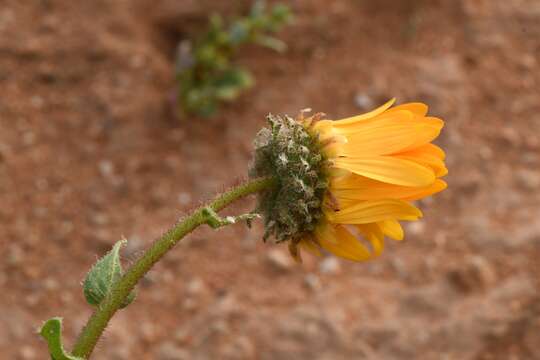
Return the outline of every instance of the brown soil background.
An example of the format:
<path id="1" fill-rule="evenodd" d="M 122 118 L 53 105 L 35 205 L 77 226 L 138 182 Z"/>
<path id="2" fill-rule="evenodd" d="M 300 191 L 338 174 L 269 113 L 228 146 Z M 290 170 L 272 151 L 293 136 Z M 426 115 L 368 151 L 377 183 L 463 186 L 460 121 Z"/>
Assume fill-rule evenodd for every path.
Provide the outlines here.
<path id="1" fill-rule="evenodd" d="M 240 225 L 215 232 L 203 227 L 186 239 L 151 272 L 140 286 L 138 300 L 114 318 L 93 358 L 103 359 L 540 359 L 540 45 L 540 0 L 388 0 L 290 1 L 297 22 L 281 34 L 291 47 L 284 56 L 259 48 L 245 48 L 238 60 L 253 70 L 258 85 L 211 120 L 188 118 L 175 120 L 171 112 L 174 46 L 180 39 L 198 34 L 209 12 L 237 13 L 246 10 L 246 2 L 149 0 L 40 1 L 0 0 L 0 357 L 7 359 L 46 359 L 46 348 L 35 332 L 43 319 L 63 315 L 68 348 L 92 311 L 83 299 L 80 283 L 92 263 L 124 235 L 129 241 L 125 254 L 128 263 L 178 218 L 212 194 L 245 176 L 253 139 L 268 112 L 294 114 L 307 106 L 336 118 L 359 113 L 394 96 L 401 102 L 420 100 L 431 105 L 431 113 L 447 120 L 439 143 L 448 152 L 449 189 L 434 198 L 420 202 L 426 218 L 407 227 L 406 242 L 389 244 L 380 259 L 367 263 L 351 263 L 329 258 L 307 258 L 301 267 L 287 260 L 285 247 L 262 243 L 260 226 L 250 231 Z M 237 212 L 253 206 L 253 198 L 232 210 Z"/>

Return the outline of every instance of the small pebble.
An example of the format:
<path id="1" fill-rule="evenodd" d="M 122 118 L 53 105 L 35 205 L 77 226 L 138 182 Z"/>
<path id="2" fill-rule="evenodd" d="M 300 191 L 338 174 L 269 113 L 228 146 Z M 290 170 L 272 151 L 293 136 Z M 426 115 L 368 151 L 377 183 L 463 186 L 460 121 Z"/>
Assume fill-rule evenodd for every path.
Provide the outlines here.
<path id="1" fill-rule="evenodd" d="M 171 342 L 165 342 L 159 346 L 158 353 L 158 360 L 186 360 L 191 358 L 190 354 L 185 350 Z"/>
<path id="2" fill-rule="evenodd" d="M 189 193 L 185 192 L 181 192 L 178 196 L 178 202 L 182 205 L 187 205 L 191 203 L 192 199 L 191 195 Z"/>
<path id="3" fill-rule="evenodd" d="M 335 274 L 339 272 L 340 270 L 340 264 L 339 260 L 335 257 L 331 256 L 326 258 L 320 262 L 319 267 L 321 273 L 326 274 Z"/>
<path id="4" fill-rule="evenodd" d="M 319 277 L 313 274 L 309 274 L 305 276 L 304 281 L 305 286 L 310 290 L 315 291 L 321 290 L 322 286 L 321 282 L 319 278 Z"/>
<path id="5" fill-rule="evenodd" d="M 267 257 L 269 264 L 275 269 L 281 271 L 287 271 L 291 269 L 293 265 L 293 261 L 290 256 L 281 251 L 282 250 L 275 249 L 268 251 Z"/>
<path id="6" fill-rule="evenodd" d="M 374 103 L 373 98 L 366 94 L 356 94 L 354 98 L 354 102 L 357 107 L 363 110 L 365 110 L 373 107 Z"/>

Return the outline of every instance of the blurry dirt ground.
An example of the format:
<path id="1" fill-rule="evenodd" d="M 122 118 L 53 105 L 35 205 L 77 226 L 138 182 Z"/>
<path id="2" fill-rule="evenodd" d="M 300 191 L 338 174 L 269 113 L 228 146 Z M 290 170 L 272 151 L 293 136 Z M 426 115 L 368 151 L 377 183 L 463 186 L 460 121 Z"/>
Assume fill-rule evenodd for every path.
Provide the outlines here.
<path id="1" fill-rule="evenodd" d="M 289 261 L 284 247 L 261 243 L 260 227 L 249 231 L 241 225 L 214 232 L 206 228 L 196 231 L 165 258 L 140 286 L 138 300 L 115 317 L 95 354 L 95 359 L 540 359 L 540 2 L 536 0 L 473 0 L 291 1 L 298 20 L 282 34 L 291 48 L 284 56 L 253 47 L 241 52 L 240 61 L 254 70 L 258 86 L 213 119 L 173 119 L 171 108 L 174 45 L 181 39 L 197 33 L 212 10 L 234 13 L 246 8 L 235 2 L 152 0 L 129 1 L 1 0 L 0 13 L 0 352 L 5 359 L 46 359 L 45 346 L 35 331 L 46 318 L 63 315 L 68 347 L 92 311 L 83 300 L 80 283 L 92 263 L 124 235 L 129 241 L 125 256 L 132 260 L 175 220 L 215 192 L 245 176 L 253 138 L 268 112 L 293 114 L 308 106 L 336 118 L 364 111 L 394 96 L 401 102 L 419 100 L 430 104 L 432 114 L 444 118 L 447 124 L 439 142 L 448 152 L 449 190 L 421 203 L 426 218 L 407 227 L 406 242 L 389 244 L 380 259 L 369 263 L 350 263 L 331 258 L 307 258 L 301 267 Z M 252 199 L 239 205 L 235 211 L 252 207 Z"/>

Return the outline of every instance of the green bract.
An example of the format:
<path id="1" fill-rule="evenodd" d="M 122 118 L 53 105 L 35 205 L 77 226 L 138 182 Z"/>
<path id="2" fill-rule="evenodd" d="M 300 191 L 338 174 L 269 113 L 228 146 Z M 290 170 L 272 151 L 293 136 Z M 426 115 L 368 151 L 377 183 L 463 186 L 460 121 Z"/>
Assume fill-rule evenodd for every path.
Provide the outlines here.
<path id="1" fill-rule="evenodd" d="M 265 227 L 264 240 L 273 235 L 278 242 L 289 240 L 297 241 L 306 234 L 313 231 L 318 220 L 322 215 L 322 203 L 324 194 L 328 186 L 327 175 L 327 161 L 321 150 L 321 145 L 317 137 L 311 135 L 302 124 L 287 116 L 268 115 L 269 128 L 263 128 L 258 134 L 255 141 L 255 153 L 254 160 L 250 173 L 250 177 L 274 177 L 278 185 L 260 194 L 257 212 L 261 213 L 264 219 Z"/>

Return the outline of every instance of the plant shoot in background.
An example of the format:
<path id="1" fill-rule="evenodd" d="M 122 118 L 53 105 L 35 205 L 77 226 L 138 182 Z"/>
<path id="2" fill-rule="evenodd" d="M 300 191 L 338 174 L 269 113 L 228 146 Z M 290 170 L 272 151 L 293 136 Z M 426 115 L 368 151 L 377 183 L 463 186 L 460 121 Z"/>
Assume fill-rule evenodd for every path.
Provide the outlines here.
<path id="1" fill-rule="evenodd" d="M 229 102 L 237 98 L 241 92 L 255 84 L 253 78 L 249 71 L 235 64 L 235 55 L 242 45 L 249 44 L 260 45 L 283 53 L 286 49 L 286 43 L 270 35 L 277 32 L 292 20 L 291 10 L 286 5 L 275 5 L 269 10 L 263 1 L 256 1 L 247 17 L 238 18 L 228 25 L 222 16 L 215 14 L 210 17 L 209 28 L 207 32 L 199 38 L 193 41 L 183 41 L 178 45 L 176 68 L 178 88 L 178 101 L 182 112 L 206 117 L 214 114 L 222 102 Z"/>

